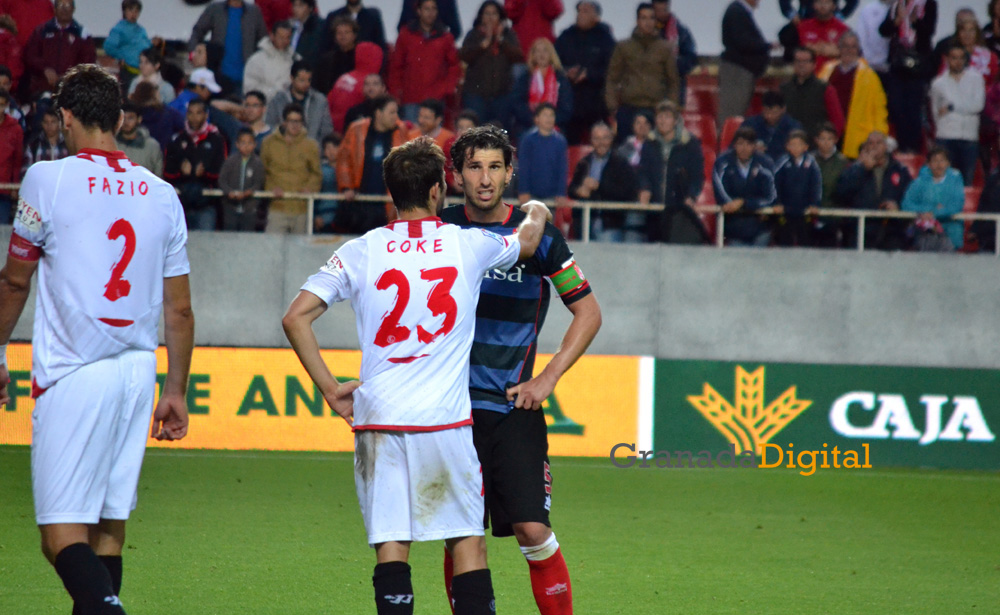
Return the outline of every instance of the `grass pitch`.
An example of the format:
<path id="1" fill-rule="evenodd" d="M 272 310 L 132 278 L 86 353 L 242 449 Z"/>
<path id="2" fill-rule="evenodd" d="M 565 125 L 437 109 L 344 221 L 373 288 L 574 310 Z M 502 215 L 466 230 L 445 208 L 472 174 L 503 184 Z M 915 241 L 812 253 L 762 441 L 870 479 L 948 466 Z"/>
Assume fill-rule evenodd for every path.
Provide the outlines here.
<path id="1" fill-rule="evenodd" d="M 749 469 L 617 469 L 606 459 L 554 458 L 553 522 L 571 572 L 577 614 L 867 613 L 1000 613 L 1000 474 L 919 470 L 822 471 L 808 478 L 793 471 Z M 148 451 L 139 493 L 139 507 L 130 521 L 125 556 L 124 604 L 130 614 L 253 614 L 374 613 L 370 578 L 375 556 L 367 547 L 355 497 L 350 454 Z M 70 602 L 57 577 L 40 554 L 30 494 L 29 450 L 25 447 L 0 447 L 0 614 L 70 613 Z M 489 539 L 489 554 L 499 613 L 529 615 L 535 611 L 525 563 L 513 539 Z M 448 613 L 442 584 L 440 543 L 415 545 L 411 558 L 417 613 Z"/>

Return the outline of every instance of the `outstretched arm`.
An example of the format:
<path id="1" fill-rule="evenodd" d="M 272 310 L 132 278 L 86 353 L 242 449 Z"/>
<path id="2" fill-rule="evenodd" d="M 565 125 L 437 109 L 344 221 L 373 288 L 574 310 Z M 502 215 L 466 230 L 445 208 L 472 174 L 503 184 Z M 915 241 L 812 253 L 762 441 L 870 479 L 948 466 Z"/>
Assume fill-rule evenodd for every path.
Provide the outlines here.
<path id="1" fill-rule="evenodd" d="M 346 420 L 350 420 L 353 415 L 353 393 L 362 383 L 356 380 L 343 383 L 338 382 L 321 357 L 318 341 L 312 328 L 312 323 L 327 310 L 327 306 L 319 297 L 309 291 L 300 291 L 288 308 L 282 320 L 283 329 L 296 354 L 312 380 L 317 386 L 330 407 Z"/>
<path id="2" fill-rule="evenodd" d="M 507 399 L 515 402 L 515 407 L 534 410 L 540 409 L 542 404 L 553 391 L 559 379 L 584 353 L 596 335 L 602 323 L 602 319 L 600 307 L 595 296 L 591 294 L 567 306 L 574 316 L 555 355 L 538 376 L 507 390 Z"/>
<path id="3" fill-rule="evenodd" d="M 163 389 L 154 412 L 152 432 L 152 437 L 159 440 L 174 440 L 183 438 L 187 434 L 188 424 L 188 414 L 186 398 L 187 387 L 194 341 L 194 317 L 191 305 L 189 280 L 187 275 L 164 278 L 164 310 L 165 342 L 167 350 L 168 370 Z"/>

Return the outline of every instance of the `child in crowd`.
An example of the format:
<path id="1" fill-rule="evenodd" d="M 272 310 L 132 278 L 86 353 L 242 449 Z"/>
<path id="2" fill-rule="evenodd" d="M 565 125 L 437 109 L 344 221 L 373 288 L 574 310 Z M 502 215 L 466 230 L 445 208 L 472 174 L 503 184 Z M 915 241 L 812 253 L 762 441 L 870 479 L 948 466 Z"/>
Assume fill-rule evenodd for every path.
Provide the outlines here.
<path id="1" fill-rule="evenodd" d="M 786 154 L 779 159 L 774 175 L 777 201 L 773 208 L 777 216 L 774 232 L 775 243 L 780 246 L 806 246 L 811 244 L 810 230 L 806 220 L 806 215 L 815 215 L 822 200 L 822 176 L 816 160 L 809 152 L 808 135 L 802 130 L 792 130 L 786 141 Z"/>
<path id="2" fill-rule="evenodd" d="M 241 128 L 236 139 L 236 151 L 228 157 L 221 168 L 218 183 L 225 196 L 222 201 L 222 214 L 223 218 L 222 231 L 255 231 L 258 223 L 258 211 L 261 199 L 252 196 L 252 192 L 264 189 L 266 174 L 262 160 L 255 152 L 256 142 L 253 131 L 249 128 Z"/>
<path id="3" fill-rule="evenodd" d="M 161 39 L 151 40 L 144 27 L 137 23 L 142 10 L 142 4 L 140 0 L 123 0 L 122 5 L 123 18 L 111 29 L 102 47 L 107 55 L 119 61 L 120 67 L 120 78 L 124 88 L 128 89 L 133 79 L 140 74 L 140 53 L 144 50 L 161 43 Z"/>
<path id="4" fill-rule="evenodd" d="M 338 193 L 338 187 L 336 173 L 336 164 L 342 138 L 337 132 L 323 138 L 321 145 L 321 168 L 322 176 L 321 193 Z M 325 199 L 315 201 L 314 218 L 314 233 L 332 233 L 334 220 L 338 202 L 332 199 Z"/>

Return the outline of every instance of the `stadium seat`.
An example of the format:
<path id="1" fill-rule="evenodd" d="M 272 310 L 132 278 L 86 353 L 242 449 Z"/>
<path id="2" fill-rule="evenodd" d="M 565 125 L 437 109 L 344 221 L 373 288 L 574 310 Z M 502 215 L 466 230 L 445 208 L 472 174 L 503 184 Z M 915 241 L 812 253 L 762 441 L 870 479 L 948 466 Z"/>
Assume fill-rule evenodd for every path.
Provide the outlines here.
<path id="1" fill-rule="evenodd" d="M 916 178 L 927 160 L 923 154 L 909 153 L 898 153 L 893 156 L 910 171 L 912 177 Z"/>
<path id="2" fill-rule="evenodd" d="M 735 133 L 743 123 L 744 119 L 742 116 L 734 116 L 726 119 L 723 123 L 717 151 L 721 152 L 728 149 Z"/>
<path id="3" fill-rule="evenodd" d="M 577 145 L 575 146 L 570 146 L 567 151 L 568 163 L 567 186 L 572 181 L 572 177 L 578 163 L 594 149 L 589 145 Z"/>
<path id="4" fill-rule="evenodd" d="M 716 148 L 717 138 L 715 119 L 713 116 L 701 113 L 692 113 L 685 110 L 683 117 L 685 128 L 695 136 L 702 142 L 703 147 L 710 146 L 713 150 Z"/>

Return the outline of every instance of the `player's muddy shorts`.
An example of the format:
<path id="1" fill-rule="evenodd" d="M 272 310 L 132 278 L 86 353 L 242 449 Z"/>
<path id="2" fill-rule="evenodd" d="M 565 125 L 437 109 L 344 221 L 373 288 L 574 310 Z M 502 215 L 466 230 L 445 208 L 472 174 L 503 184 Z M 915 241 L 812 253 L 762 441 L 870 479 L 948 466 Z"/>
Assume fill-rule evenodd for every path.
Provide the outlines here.
<path id="1" fill-rule="evenodd" d="M 446 430 L 429 432 L 359 431 L 355 432 L 355 481 L 358 498 L 370 546 L 389 541 L 427 541 L 469 536 L 483 536 L 483 487 L 481 469 L 473 444 L 470 425 Z"/>
<path id="2" fill-rule="evenodd" d="M 549 511 L 551 504 L 552 479 L 548 459 L 547 428 L 543 411 L 512 409 L 509 414 L 473 408 L 473 438 L 483 470 L 486 513 L 483 522 L 484 527 L 489 527 L 492 520 L 492 535 L 500 537 L 513 535 L 512 523 L 537 522 L 550 526 Z"/>
<path id="3" fill-rule="evenodd" d="M 74 523 L 95 524 L 101 519 L 125 520 L 136 506 L 137 486 L 151 422 L 155 390 L 156 366 L 155 353 L 146 351 L 127 351 L 121 354 L 86 365 L 60 379 L 37 398 L 33 416 L 33 431 L 31 453 L 32 480 L 37 524 Z"/>

